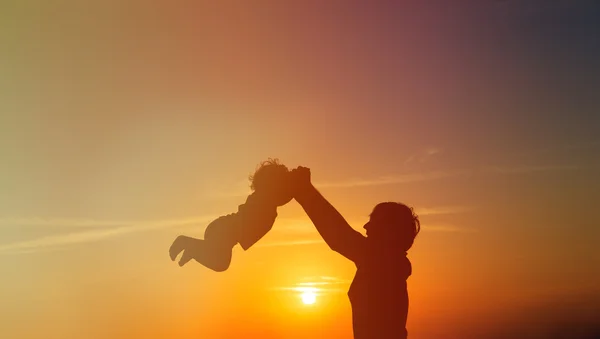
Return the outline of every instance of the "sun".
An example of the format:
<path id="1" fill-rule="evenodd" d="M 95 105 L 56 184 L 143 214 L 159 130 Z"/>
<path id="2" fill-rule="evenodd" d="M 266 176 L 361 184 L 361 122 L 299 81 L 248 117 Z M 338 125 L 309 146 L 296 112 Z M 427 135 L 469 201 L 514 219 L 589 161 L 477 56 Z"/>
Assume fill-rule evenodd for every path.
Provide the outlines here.
<path id="1" fill-rule="evenodd" d="M 305 291 L 307 292 L 303 292 L 301 295 L 302 302 L 306 305 L 311 305 L 315 303 L 316 301 L 316 295 L 314 292 L 310 291 Z"/>

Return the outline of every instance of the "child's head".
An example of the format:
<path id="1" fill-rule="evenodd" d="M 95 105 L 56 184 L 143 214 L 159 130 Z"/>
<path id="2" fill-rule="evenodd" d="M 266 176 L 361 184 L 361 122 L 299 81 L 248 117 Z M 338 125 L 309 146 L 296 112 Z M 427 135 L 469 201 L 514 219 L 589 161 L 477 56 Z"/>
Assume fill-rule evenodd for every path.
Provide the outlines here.
<path id="1" fill-rule="evenodd" d="M 278 159 L 270 159 L 261 163 L 253 175 L 250 176 L 251 186 L 252 190 L 268 197 L 278 206 L 288 203 L 293 198 L 292 191 L 292 186 L 289 180 L 289 169 L 284 165 L 279 163 Z"/>

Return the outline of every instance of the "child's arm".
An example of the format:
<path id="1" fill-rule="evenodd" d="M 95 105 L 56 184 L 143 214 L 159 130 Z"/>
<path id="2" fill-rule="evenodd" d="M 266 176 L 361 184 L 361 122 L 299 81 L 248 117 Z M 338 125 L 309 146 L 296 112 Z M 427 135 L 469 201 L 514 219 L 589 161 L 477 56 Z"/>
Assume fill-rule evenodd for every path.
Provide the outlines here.
<path id="1" fill-rule="evenodd" d="M 343 217 L 321 194 L 310 182 L 310 172 L 299 174 L 304 176 L 308 175 L 308 178 L 299 178 L 298 188 L 296 192 L 295 198 L 307 214 L 317 229 L 320 234 L 331 249 L 356 262 L 363 256 L 366 238 L 361 234 L 352 228 Z M 308 169 L 300 169 L 300 171 L 308 171 Z"/>

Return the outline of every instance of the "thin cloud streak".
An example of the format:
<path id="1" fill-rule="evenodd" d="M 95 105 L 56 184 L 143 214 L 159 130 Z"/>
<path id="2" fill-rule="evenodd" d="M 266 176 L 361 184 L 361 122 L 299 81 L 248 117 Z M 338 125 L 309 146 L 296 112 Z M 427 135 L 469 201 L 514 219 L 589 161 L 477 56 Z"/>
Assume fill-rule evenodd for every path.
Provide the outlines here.
<path id="1" fill-rule="evenodd" d="M 279 287 L 273 287 L 269 290 L 280 291 L 307 292 L 323 293 L 340 292 L 346 292 L 348 288 L 340 288 L 340 286 L 346 286 L 351 284 L 352 280 L 341 279 L 335 277 L 322 276 L 318 277 L 305 277 L 302 282 L 297 283 L 293 286 Z"/>
<path id="2" fill-rule="evenodd" d="M 314 239 L 293 240 L 281 241 L 276 241 L 264 243 L 260 243 L 255 246 L 257 247 L 275 247 L 298 246 L 320 244 L 325 244 L 324 240 L 320 238 Z M 474 233 L 478 232 L 478 230 L 470 228 L 459 227 L 454 225 L 438 224 L 430 225 L 426 224 L 422 224 L 420 228 L 424 231 L 442 232 L 457 233 Z"/>
<path id="3" fill-rule="evenodd" d="M 282 231 L 288 233 L 315 233 L 316 230 L 310 219 L 306 218 L 300 219 L 296 218 L 277 219 L 277 224 L 273 231 Z M 470 212 L 474 210 L 474 208 L 469 206 L 440 206 L 436 207 L 431 207 L 415 208 L 415 212 L 420 216 L 444 215 L 455 214 L 461 214 Z M 356 221 L 347 219 L 350 224 L 360 224 Z"/>
<path id="4" fill-rule="evenodd" d="M 296 285 L 301 286 L 305 286 L 309 287 L 316 286 L 322 286 L 341 285 L 346 284 L 348 283 L 344 281 L 334 282 L 325 281 L 321 281 L 319 282 L 305 282 L 299 283 Z"/>
<path id="5" fill-rule="evenodd" d="M 460 227 L 453 225 L 440 224 L 432 225 L 428 225 L 424 224 L 426 225 L 421 225 L 421 231 L 447 232 L 456 233 L 476 233 L 479 231 L 478 230 L 471 228 Z"/>
<path id="6" fill-rule="evenodd" d="M 416 162 L 421 163 L 425 162 L 437 154 L 441 153 L 442 149 L 435 147 L 432 147 L 425 149 L 422 153 L 409 156 L 404 162 L 403 164 L 406 166 Z"/>
<path id="7" fill-rule="evenodd" d="M 40 248 L 69 245 L 97 241 L 112 237 L 143 231 L 202 223 L 207 223 L 219 216 L 207 216 L 180 220 L 144 222 L 111 221 L 87 219 L 58 219 L 36 218 L 8 218 L 0 219 L 0 226 L 5 225 L 60 226 L 79 228 L 92 228 L 85 231 L 67 233 L 0 245 L 0 252 L 15 251 L 30 252 Z M 437 171 L 386 176 L 374 179 L 356 180 L 314 184 L 318 187 L 341 188 L 387 185 L 427 181 L 453 177 L 473 172 L 463 170 L 461 171 Z M 550 171 L 578 170 L 582 167 L 574 165 L 522 165 L 505 167 L 497 166 L 483 168 L 484 173 L 509 174 L 521 174 Z M 469 207 L 455 206 L 453 207 L 423 208 L 418 214 L 425 215 L 463 213 L 469 211 Z M 284 241 L 258 244 L 259 247 L 273 247 L 307 245 L 322 243 L 321 239 Z M 476 231 L 458 227 L 445 225 L 437 225 L 431 226 L 423 225 L 423 230 L 450 232 L 472 232 Z M 299 224 L 288 227 L 295 230 L 301 230 L 303 226 Z M 247 192 L 238 195 L 247 195 Z"/>
<path id="8" fill-rule="evenodd" d="M 432 171 L 420 173 L 411 173 L 392 175 L 371 179 L 358 179 L 336 182 L 329 182 L 315 183 L 315 186 L 321 188 L 346 188 L 357 187 L 376 186 L 432 181 L 442 179 L 455 177 L 475 173 L 471 170 L 457 170 L 453 171 Z M 581 166 L 575 165 L 518 165 L 516 166 L 493 166 L 487 167 L 482 170 L 484 174 L 488 173 L 501 174 L 523 174 L 539 172 L 575 170 L 581 169 Z"/>
<path id="9" fill-rule="evenodd" d="M 332 281 L 347 282 L 351 282 L 351 280 L 336 278 L 338 277 L 326 276 L 320 276 L 319 279 L 326 281 Z"/>
<path id="10" fill-rule="evenodd" d="M 466 170 L 444 171 L 439 170 L 435 171 L 406 173 L 377 177 L 379 178 L 353 179 L 335 182 L 315 182 L 314 185 L 319 188 L 343 188 L 364 187 L 411 183 L 420 182 L 431 181 L 461 176 L 474 173 L 474 170 Z M 515 166 L 492 166 L 486 167 L 481 170 L 482 173 L 509 174 L 524 174 L 537 172 L 552 171 L 577 170 L 582 167 L 575 165 L 519 165 Z M 210 195 L 213 198 L 230 198 L 246 196 L 252 192 L 247 189 L 241 190 L 235 190 L 228 192 L 216 192 Z M 427 151 L 429 156 L 439 153 L 438 149 L 434 149 Z"/>
<path id="11" fill-rule="evenodd" d="M 343 188 L 362 187 L 409 183 L 434 180 L 457 176 L 466 173 L 462 171 L 445 172 L 447 171 L 432 171 L 433 172 L 399 174 L 395 175 L 383 176 L 378 178 L 370 179 L 353 179 L 345 181 L 335 182 L 315 182 L 314 185 L 319 188 Z M 210 196 L 216 198 L 230 198 L 246 196 L 251 193 L 248 189 L 242 190 L 241 189 L 228 192 L 216 192 Z"/>
<path id="12" fill-rule="evenodd" d="M 331 293 L 335 292 L 339 293 L 343 293 L 347 292 L 347 289 L 335 288 L 308 287 L 302 286 L 299 286 L 295 287 L 275 287 L 270 289 L 270 290 L 275 291 L 288 291 L 301 293 L 304 292 L 312 292 L 318 295 L 321 293 Z"/>
<path id="13" fill-rule="evenodd" d="M 314 183 L 316 187 L 337 188 L 357 187 L 366 186 L 377 186 L 395 184 L 409 183 L 425 181 L 429 181 L 457 176 L 467 173 L 464 171 L 432 171 L 433 172 L 403 174 L 387 176 L 383 176 L 379 178 L 371 179 L 360 179 L 337 182 Z"/>
<path id="14" fill-rule="evenodd" d="M 529 155 L 533 153 L 537 153 L 542 154 L 562 152 L 568 151 L 579 150 L 592 150 L 596 149 L 600 147 L 600 140 L 589 140 L 587 141 L 579 142 L 575 143 L 560 145 L 553 145 L 553 147 L 546 147 L 533 150 L 529 150 L 525 151 L 515 152 L 516 155 Z"/>
<path id="15" fill-rule="evenodd" d="M 132 224 L 131 221 L 100 220 L 88 219 L 79 219 L 57 218 L 28 217 L 26 218 L 0 218 L 0 226 L 21 226 L 62 227 L 85 228 L 117 227 Z"/>
<path id="16" fill-rule="evenodd" d="M 215 217 L 204 217 L 179 220 L 152 222 L 112 228 L 106 229 L 95 229 L 43 237 L 0 245 L 0 253 L 25 254 L 60 247 L 64 249 L 66 246 L 98 241 L 117 236 L 159 229 L 196 224 L 201 223 L 207 223 Z M 321 238 L 311 239 L 277 241 L 257 244 L 256 246 L 265 248 L 272 247 L 302 246 L 320 244 L 325 244 Z M 447 232 L 465 232 L 469 233 L 476 232 L 476 230 L 458 227 L 451 225 L 423 225 L 422 229 L 426 231 Z"/>
<path id="17" fill-rule="evenodd" d="M 420 216 L 436 215 L 457 214 L 466 213 L 471 211 L 475 208 L 467 206 L 441 206 L 439 207 L 435 207 L 415 208 L 415 212 Z"/>
<path id="18" fill-rule="evenodd" d="M 568 171 L 581 169 L 581 166 L 575 165 L 522 165 L 520 166 L 509 166 L 511 167 L 494 166 L 487 169 L 487 171 L 494 173 L 503 174 L 523 174 L 540 172 L 557 171 Z"/>
<path id="19" fill-rule="evenodd" d="M 291 246 L 308 245 L 321 244 L 325 244 L 325 242 L 321 239 L 306 239 L 304 240 L 299 240 L 281 241 L 277 241 L 257 244 L 256 247 L 278 247 Z"/>
<path id="20" fill-rule="evenodd" d="M 34 239 L 4 244 L 0 245 L 0 252 L 16 251 L 19 252 L 29 252 L 44 248 L 70 245 L 98 241 L 116 236 L 158 229 L 174 227 L 208 222 L 216 218 L 212 216 L 208 217 L 199 217 L 177 220 L 170 220 L 151 222 L 141 222 L 119 227 L 96 229 L 42 237 Z"/>

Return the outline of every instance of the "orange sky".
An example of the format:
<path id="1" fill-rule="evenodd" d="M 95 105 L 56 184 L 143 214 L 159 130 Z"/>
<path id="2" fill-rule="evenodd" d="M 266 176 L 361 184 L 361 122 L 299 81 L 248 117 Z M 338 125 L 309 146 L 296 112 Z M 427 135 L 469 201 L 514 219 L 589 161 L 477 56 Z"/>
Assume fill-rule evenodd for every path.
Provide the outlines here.
<path id="1" fill-rule="evenodd" d="M 355 271 L 352 264 L 328 249 L 295 201 L 281 208 L 274 229 L 249 252 L 236 248 L 231 269 L 217 274 L 192 262 L 182 269 L 168 259 L 168 246 L 179 233 L 202 238 L 204 227 L 218 215 L 233 213 L 249 193 L 247 177 L 261 160 L 276 156 L 289 167 L 310 166 L 315 184 L 358 231 L 377 202 L 392 200 L 413 205 L 421 216 L 422 231 L 409 255 L 414 268 L 408 285 L 411 299 L 408 327 L 411 338 L 484 337 L 503 323 L 548 326 L 558 317 L 571 324 L 585 323 L 599 305 L 600 256 L 597 252 L 600 187 L 595 175 L 600 167 L 598 131 L 597 102 L 587 91 L 561 92 L 561 83 L 593 89 L 595 70 L 578 84 L 562 79 L 578 71 L 589 51 L 574 51 L 572 59 L 551 59 L 543 43 L 530 45 L 516 27 L 524 12 L 540 20 L 561 9 L 558 5 L 535 10 L 491 2 L 484 6 L 333 6 L 310 2 L 299 6 L 241 2 L 155 5 L 106 2 L 52 5 L 41 2 L 31 6 L 21 3 L 0 15 L 4 50 L 0 121 L 2 166 L 0 180 L 0 338 L 350 338 L 350 306 L 345 294 Z M 298 287 L 321 287 L 315 305 L 303 305 Z M 558 81 L 544 81 L 550 71 Z"/>

